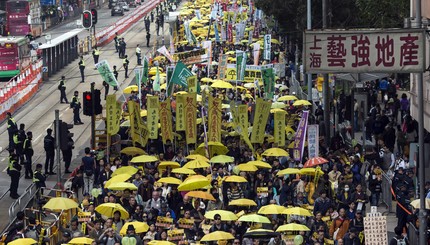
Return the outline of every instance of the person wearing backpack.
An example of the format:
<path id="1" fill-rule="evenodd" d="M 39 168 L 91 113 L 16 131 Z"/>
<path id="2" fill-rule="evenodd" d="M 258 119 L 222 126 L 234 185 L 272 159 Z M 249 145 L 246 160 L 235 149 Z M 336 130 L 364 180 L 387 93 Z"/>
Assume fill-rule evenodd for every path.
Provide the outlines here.
<path id="1" fill-rule="evenodd" d="M 394 231 L 396 235 L 390 241 L 389 245 L 405 245 L 409 244 L 406 237 L 404 237 L 402 233 L 403 229 L 402 227 L 398 226 L 396 227 L 395 227 Z"/>
<path id="2" fill-rule="evenodd" d="M 123 245 L 143 245 L 143 243 L 141 239 L 138 235 L 136 235 L 134 226 L 131 223 L 127 228 L 127 235 L 122 238 L 121 243 Z"/>

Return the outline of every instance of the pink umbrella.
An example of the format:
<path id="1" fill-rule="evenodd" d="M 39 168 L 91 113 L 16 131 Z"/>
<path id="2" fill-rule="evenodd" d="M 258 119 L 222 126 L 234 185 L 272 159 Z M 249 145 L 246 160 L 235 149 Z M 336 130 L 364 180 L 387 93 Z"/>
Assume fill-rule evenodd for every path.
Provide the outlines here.
<path id="1" fill-rule="evenodd" d="M 324 158 L 320 157 L 316 157 L 312 158 L 305 162 L 305 163 L 303 167 L 306 168 L 317 167 L 315 166 L 320 165 L 328 162 L 329 161 Z"/>

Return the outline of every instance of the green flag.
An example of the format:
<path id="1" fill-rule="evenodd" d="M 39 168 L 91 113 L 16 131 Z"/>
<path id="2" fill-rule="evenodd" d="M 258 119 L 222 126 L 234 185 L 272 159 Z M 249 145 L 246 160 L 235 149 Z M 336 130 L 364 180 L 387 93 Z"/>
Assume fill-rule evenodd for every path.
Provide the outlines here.
<path id="1" fill-rule="evenodd" d="M 159 69 L 157 65 L 156 76 L 156 77 L 153 84 L 153 90 L 156 91 L 160 92 L 161 91 L 160 84 L 160 78 Z"/>
<path id="2" fill-rule="evenodd" d="M 143 67 L 143 73 L 141 79 L 142 79 L 142 83 L 146 85 L 149 77 L 149 63 L 147 57 L 145 56 L 143 60 L 144 60 Z"/>
<path id="3" fill-rule="evenodd" d="M 193 74 L 185 65 L 185 64 L 180 61 L 178 61 L 178 62 L 176 65 L 171 78 L 170 77 L 169 83 L 176 84 L 185 88 L 188 88 L 187 82 L 187 78 L 193 75 Z"/>
<path id="4" fill-rule="evenodd" d="M 237 80 L 242 81 L 244 80 L 245 71 L 247 59 L 247 55 L 245 51 L 244 53 L 243 51 L 241 52 L 236 52 L 236 68 Z"/>
<path id="5" fill-rule="evenodd" d="M 171 82 L 170 81 L 174 71 L 175 67 L 176 66 L 168 66 L 166 70 L 166 74 L 167 88 L 166 93 L 168 97 L 171 96 L 171 95 L 173 91 L 173 83 Z"/>
<path id="6" fill-rule="evenodd" d="M 103 80 L 107 83 L 112 86 L 118 86 L 118 83 L 112 71 L 111 70 L 109 65 L 107 61 L 106 60 L 102 60 L 102 61 L 96 64 L 96 67 Z"/>
<path id="7" fill-rule="evenodd" d="M 262 68 L 261 70 L 262 78 L 264 86 L 264 90 L 266 95 L 266 98 L 273 99 L 273 97 L 275 89 L 275 75 L 273 69 L 274 68 Z"/>

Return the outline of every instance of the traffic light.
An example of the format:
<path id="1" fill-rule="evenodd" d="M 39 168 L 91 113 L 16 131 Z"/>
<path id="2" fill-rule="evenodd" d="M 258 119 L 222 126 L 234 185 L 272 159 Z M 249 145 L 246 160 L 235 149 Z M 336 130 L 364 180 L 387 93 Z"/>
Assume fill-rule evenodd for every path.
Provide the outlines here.
<path id="1" fill-rule="evenodd" d="M 87 116 L 91 116 L 93 115 L 92 110 L 92 97 L 91 92 L 87 92 L 89 91 L 83 93 L 83 114 Z"/>
<path id="2" fill-rule="evenodd" d="M 84 11 L 83 12 L 83 16 L 82 23 L 83 27 L 88 29 L 92 27 L 93 22 L 92 13 L 90 11 L 86 10 Z"/>
<path id="3" fill-rule="evenodd" d="M 69 147 L 69 138 L 73 137 L 74 133 L 70 133 L 69 129 L 73 128 L 73 124 L 68 124 L 65 122 L 61 122 L 60 120 L 60 135 L 59 133 L 60 139 L 60 149 L 63 150 L 67 150 Z"/>
<path id="4" fill-rule="evenodd" d="M 95 106 L 95 113 L 93 114 L 97 115 L 102 113 L 103 108 L 101 104 L 101 91 L 97 89 L 95 89 L 94 92 L 94 99 L 93 97 Z"/>
<path id="5" fill-rule="evenodd" d="M 95 9 L 91 9 L 92 19 L 92 25 L 98 24 L 97 23 L 97 19 L 98 21 L 97 14 L 97 10 Z"/>

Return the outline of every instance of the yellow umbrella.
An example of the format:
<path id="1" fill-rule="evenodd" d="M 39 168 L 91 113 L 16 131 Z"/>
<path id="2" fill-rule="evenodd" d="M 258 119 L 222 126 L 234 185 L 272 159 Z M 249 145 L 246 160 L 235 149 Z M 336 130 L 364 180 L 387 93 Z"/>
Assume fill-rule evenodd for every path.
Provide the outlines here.
<path id="1" fill-rule="evenodd" d="M 273 102 L 271 105 L 271 109 L 282 109 L 286 107 L 286 106 L 287 105 L 282 102 Z"/>
<path id="2" fill-rule="evenodd" d="M 228 205 L 231 206 L 257 206 L 256 202 L 254 200 L 248 199 L 242 198 L 244 199 L 238 199 L 231 201 L 230 201 Z"/>
<path id="3" fill-rule="evenodd" d="M 127 120 L 123 122 L 119 125 L 122 127 L 130 127 L 130 122 L 131 121 Z"/>
<path id="4" fill-rule="evenodd" d="M 280 148 L 271 148 L 263 152 L 262 156 L 277 157 L 288 156 L 289 154 L 284 150 Z"/>
<path id="5" fill-rule="evenodd" d="M 74 238 L 67 243 L 69 244 L 92 244 L 94 241 L 94 239 L 86 237 L 78 237 Z"/>
<path id="6" fill-rule="evenodd" d="M 219 155 L 212 157 L 210 160 L 210 162 L 215 163 L 227 163 L 234 162 L 234 158 L 230 156 L 224 155 Z"/>
<path id="7" fill-rule="evenodd" d="M 271 113 L 273 114 L 277 112 L 284 112 L 286 115 L 287 113 L 284 109 L 280 109 L 278 108 L 276 109 L 271 109 L 270 112 Z"/>
<path id="8" fill-rule="evenodd" d="M 202 155 L 198 154 L 192 154 L 187 156 L 186 155 L 186 159 L 189 159 L 196 160 L 196 159 L 204 161 L 209 162 L 209 159 Z"/>
<path id="9" fill-rule="evenodd" d="M 124 94 L 129 94 L 134 91 L 137 92 L 138 90 L 138 86 L 136 85 L 133 85 L 126 87 L 123 91 Z"/>
<path id="10" fill-rule="evenodd" d="M 238 176 L 232 175 L 234 176 L 229 176 L 224 179 L 225 182 L 229 182 L 242 183 L 248 182 L 244 177 Z"/>
<path id="11" fill-rule="evenodd" d="M 222 104 L 222 109 L 229 109 L 230 107 L 230 105 L 228 104 Z"/>
<path id="12" fill-rule="evenodd" d="M 135 229 L 135 233 L 143 233 L 148 231 L 149 230 L 149 226 L 146 223 L 142 222 L 135 221 L 133 222 L 129 222 L 125 223 L 120 231 L 120 235 L 125 236 L 123 235 L 127 234 L 127 229 L 129 225 L 133 225 Z"/>
<path id="13" fill-rule="evenodd" d="M 104 203 L 99 205 L 98 205 L 95 210 L 97 212 L 107 217 L 111 218 L 113 217 L 115 212 L 118 211 L 119 211 L 121 215 L 121 219 L 127 219 L 129 218 L 129 214 L 120 204 L 116 203 Z"/>
<path id="14" fill-rule="evenodd" d="M 198 198 L 206 200 L 210 200 L 214 201 L 216 200 L 213 196 L 213 195 L 207 192 L 199 191 L 191 191 L 189 192 L 184 196 Z"/>
<path id="15" fill-rule="evenodd" d="M 254 172 L 258 170 L 258 168 L 253 165 L 249 164 L 240 164 L 237 166 L 240 171 L 247 172 Z"/>
<path id="16" fill-rule="evenodd" d="M 283 211 L 282 214 L 294 215 L 303 216 L 313 216 L 313 215 L 309 210 L 299 207 L 295 207 L 291 208 L 288 208 Z"/>
<path id="17" fill-rule="evenodd" d="M 105 188 L 108 188 L 110 184 L 121 182 L 123 182 L 131 178 L 131 175 L 129 174 L 120 174 L 115 176 L 114 176 L 105 183 Z"/>
<path id="18" fill-rule="evenodd" d="M 154 156 L 146 155 L 143 155 L 135 157 L 130 161 L 133 163 L 141 163 L 154 162 L 159 160 Z"/>
<path id="19" fill-rule="evenodd" d="M 243 222 L 261 223 L 271 223 L 269 219 L 266 217 L 261 215 L 255 214 L 249 214 L 251 215 L 246 215 L 242 216 L 237 220 Z"/>
<path id="20" fill-rule="evenodd" d="M 310 231 L 310 230 L 307 226 L 299 224 L 294 223 L 290 223 L 290 224 L 283 225 L 278 227 L 279 228 L 275 231 L 278 232 L 295 231 Z"/>
<path id="21" fill-rule="evenodd" d="M 202 237 L 201 242 L 217 241 L 232 240 L 236 238 L 230 233 L 222 231 L 217 231 L 210 233 Z"/>
<path id="22" fill-rule="evenodd" d="M 415 199 L 417 200 L 413 200 L 411 203 L 411 206 L 415 208 L 416 209 L 420 209 L 420 199 Z M 425 209 L 430 209 L 430 199 L 428 198 L 426 198 L 425 201 Z"/>
<path id="23" fill-rule="evenodd" d="M 175 245 L 177 244 L 167 241 L 161 241 L 157 240 L 153 240 L 149 242 L 148 245 Z"/>
<path id="24" fill-rule="evenodd" d="M 162 177 L 164 178 L 160 178 L 157 182 L 162 183 L 172 184 L 176 185 L 180 185 L 182 182 L 181 180 L 173 177 Z"/>
<path id="25" fill-rule="evenodd" d="M 298 174 L 300 173 L 300 169 L 294 168 L 287 168 L 285 169 L 284 169 L 278 172 L 277 175 L 278 176 L 280 176 L 290 174 Z"/>
<path id="26" fill-rule="evenodd" d="M 142 155 L 147 154 L 143 149 L 136 147 L 127 147 L 123 149 L 119 152 L 127 155 Z"/>
<path id="27" fill-rule="evenodd" d="M 233 89 L 233 85 L 230 84 L 230 83 L 223 81 L 218 81 L 211 84 L 212 89 L 213 88 L 228 89 Z"/>
<path id="28" fill-rule="evenodd" d="M 177 169 L 173 169 L 172 172 L 172 173 L 183 174 L 188 175 L 192 175 L 196 174 L 195 171 L 191 170 L 193 169 L 181 168 L 175 168 Z"/>
<path id="29" fill-rule="evenodd" d="M 297 97 L 293 95 L 284 95 L 286 96 L 282 96 L 277 99 L 277 101 L 284 101 L 297 100 Z"/>
<path id="30" fill-rule="evenodd" d="M 121 167 L 117 169 L 112 173 L 112 177 L 122 174 L 134 175 L 134 174 L 139 171 L 138 170 L 136 167 L 132 166 L 123 166 L 125 167 Z"/>
<path id="31" fill-rule="evenodd" d="M 310 106 L 312 105 L 309 101 L 305 100 L 298 100 L 294 102 L 293 105 L 294 106 Z"/>
<path id="32" fill-rule="evenodd" d="M 111 190 L 118 190 L 122 191 L 128 189 L 133 191 L 139 189 L 133 183 L 125 182 L 119 182 L 117 183 L 111 183 L 107 188 Z"/>
<path id="33" fill-rule="evenodd" d="M 279 41 L 276 39 L 271 39 L 271 43 L 278 44 L 279 44 Z"/>
<path id="34" fill-rule="evenodd" d="M 225 147 L 222 143 L 218 142 L 209 141 L 208 144 L 209 151 L 212 156 L 215 155 L 225 155 L 229 151 L 227 147 Z M 205 143 L 201 143 L 195 151 L 195 153 L 197 153 L 203 155 L 205 154 Z"/>
<path id="35" fill-rule="evenodd" d="M 210 167 L 210 164 L 205 161 L 199 160 L 195 159 L 197 160 L 193 160 L 186 163 L 183 167 L 185 168 L 192 169 L 201 168 L 205 168 Z"/>
<path id="36" fill-rule="evenodd" d="M 190 191 L 203 188 L 209 186 L 210 186 L 210 181 L 205 177 L 201 175 L 194 175 L 196 176 L 191 176 L 189 177 L 182 183 L 178 186 L 178 190 L 181 191 Z"/>
<path id="37" fill-rule="evenodd" d="M 12 241 L 7 244 L 11 245 L 28 245 L 35 244 L 38 242 L 32 238 L 19 238 L 21 239 L 17 239 Z"/>
<path id="38" fill-rule="evenodd" d="M 53 197 L 55 198 L 51 198 L 42 208 L 56 211 L 67 210 L 71 209 L 78 208 L 79 204 L 77 203 L 72 199 L 61 197 Z"/>
<path id="39" fill-rule="evenodd" d="M 273 214 L 281 214 L 286 208 L 283 206 L 278 205 L 274 204 L 269 204 L 271 205 L 266 205 L 261 207 L 258 211 L 258 214 L 270 215 Z"/>
<path id="40" fill-rule="evenodd" d="M 214 210 L 212 211 L 206 212 L 204 216 L 205 218 L 213 220 L 215 215 L 218 214 L 221 216 L 221 220 L 224 221 L 236 221 L 237 219 L 237 217 L 233 212 L 224 210 Z"/>
<path id="41" fill-rule="evenodd" d="M 299 174 L 306 175 L 314 175 L 318 173 L 319 175 L 323 175 L 325 173 L 319 168 L 304 168 L 300 170 Z"/>
<path id="42" fill-rule="evenodd" d="M 175 168 L 180 168 L 180 164 L 174 161 L 162 161 L 158 166 L 159 169 L 164 169 L 168 167 L 170 167 L 174 169 Z"/>
<path id="43" fill-rule="evenodd" d="M 244 87 L 249 89 L 254 88 L 256 88 L 256 85 L 253 83 L 247 83 L 243 85 Z"/>
<path id="44" fill-rule="evenodd" d="M 224 54 L 231 55 L 235 54 L 235 51 L 229 51 Z"/>
<path id="45" fill-rule="evenodd" d="M 203 82 L 212 82 L 213 80 L 211 78 L 205 77 L 200 80 Z"/>
<path id="46" fill-rule="evenodd" d="M 246 163 L 249 164 L 256 166 L 258 168 L 262 168 L 271 169 L 272 167 L 271 165 L 267 163 L 260 160 L 255 160 L 257 161 L 250 161 Z"/>

